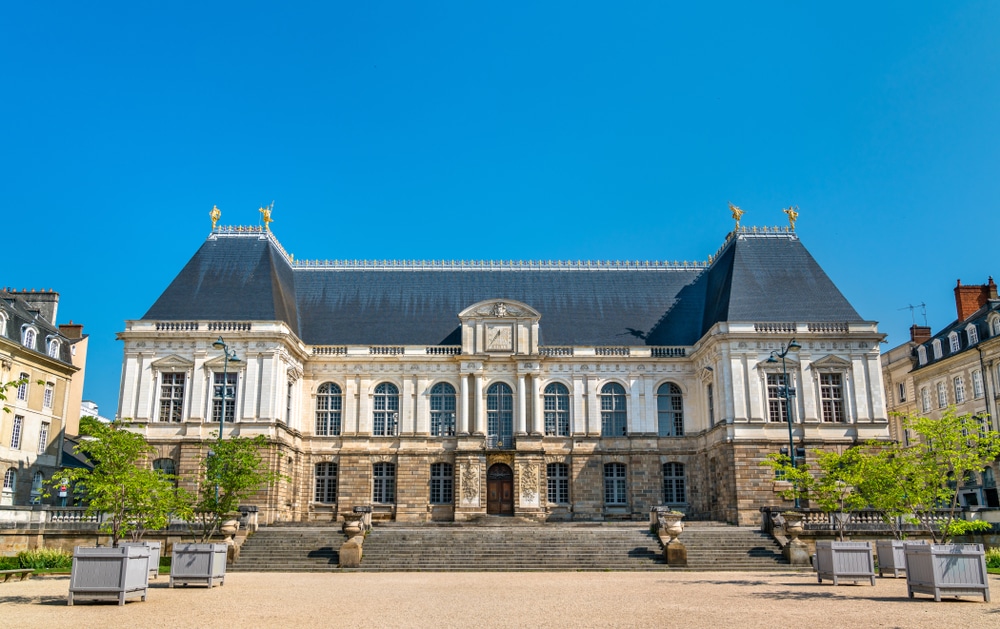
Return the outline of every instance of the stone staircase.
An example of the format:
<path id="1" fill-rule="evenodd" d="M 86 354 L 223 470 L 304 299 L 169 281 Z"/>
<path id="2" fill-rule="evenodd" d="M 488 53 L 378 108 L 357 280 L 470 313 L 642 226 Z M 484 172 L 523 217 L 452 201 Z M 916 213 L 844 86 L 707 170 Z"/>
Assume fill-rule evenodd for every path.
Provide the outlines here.
<path id="1" fill-rule="evenodd" d="M 383 523 L 373 529 L 365 542 L 361 571 L 615 571 L 674 570 L 666 566 L 659 541 L 643 523 L 563 523 L 529 524 L 508 518 L 492 519 L 482 523 L 463 523 L 421 524 Z M 337 550 L 345 538 L 338 527 L 293 525 L 263 527 L 243 545 L 239 561 L 229 567 L 231 571 L 263 572 L 267 571 L 304 572 L 339 571 Z M 692 523 L 680 538 L 688 548 L 688 570 L 788 570 L 789 566 L 781 556 L 774 540 L 754 529 L 707 523 Z"/>

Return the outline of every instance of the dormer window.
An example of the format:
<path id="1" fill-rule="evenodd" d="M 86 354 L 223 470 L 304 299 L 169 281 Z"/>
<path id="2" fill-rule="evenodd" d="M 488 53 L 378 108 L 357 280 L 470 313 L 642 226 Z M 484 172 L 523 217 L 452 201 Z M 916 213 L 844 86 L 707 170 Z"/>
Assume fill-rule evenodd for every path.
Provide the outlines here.
<path id="1" fill-rule="evenodd" d="M 991 324 L 992 336 L 996 336 L 1000 335 L 1000 316 L 992 318 Z"/>
<path id="2" fill-rule="evenodd" d="M 33 328 L 29 326 L 24 326 L 22 329 L 22 345 L 27 348 L 34 350 L 36 346 L 37 331 Z"/>
<path id="3" fill-rule="evenodd" d="M 977 329 L 975 325 L 971 324 L 967 326 L 966 331 L 968 342 L 970 346 L 974 345 L 978 343 L 978 333 Z"/>
<path id="4" fill-rule="evenodd" d="M 47 352 L 48 356 L 55 358 L 59 358 L 60 352 L 60 341 L 55 338 L 51 338 L 48 342 L 48 350 Z"/>
<path id="5" fill-rule="evenodd" d="M 940 359 L 942 355 L 942 348 L 940 339 L 934 339 L 932 343 L 933 353 L 935 359 Z"/>
<path id="6" fill-rule="evenodd" d="M 951 354 L 957 353 L 960 349 L 960 343 L 958 333 L 953 331 L 948 335 L 950 350 Z"/>
<path id="7" fill-rule="evenodd" d="M 921 366 L 927 364 L 927 351 L 925 346 L 921 346 L 917 348 L 918 356 L 918 361 Z"/>
<path id="8" fill-rule="evenodd" d="M 7 336 L 6 326 L 7 328 L 7 318 L 6 313 L 0 312 L 0 336 Z"/>

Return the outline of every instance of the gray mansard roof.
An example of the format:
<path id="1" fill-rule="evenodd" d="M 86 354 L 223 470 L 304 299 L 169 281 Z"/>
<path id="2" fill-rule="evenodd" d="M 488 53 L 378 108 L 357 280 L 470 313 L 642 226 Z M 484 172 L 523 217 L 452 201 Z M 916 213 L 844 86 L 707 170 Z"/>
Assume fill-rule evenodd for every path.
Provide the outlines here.
<path id="1" fill-rule="evenodd" d="M 491 263 L 344 262 L 328 263 L 291 262 L 272 235 L 221 229 L 211 235 L 143 317 L 146 321 L 219 320 L 231 321 L 278 320 L 285 322 L 305 343 L 317 345 L 399 344 L 404 345 L 460 345 L 458 313 L 474 303 L 492 298 L 522 301 L 541 313 L 540 332 L 543 345 L 693 345 L 716 322 L 856 322 L 862 320 L 793 233 L 733 233 L 711 265 L 690 266 L 661 263 Z"/>

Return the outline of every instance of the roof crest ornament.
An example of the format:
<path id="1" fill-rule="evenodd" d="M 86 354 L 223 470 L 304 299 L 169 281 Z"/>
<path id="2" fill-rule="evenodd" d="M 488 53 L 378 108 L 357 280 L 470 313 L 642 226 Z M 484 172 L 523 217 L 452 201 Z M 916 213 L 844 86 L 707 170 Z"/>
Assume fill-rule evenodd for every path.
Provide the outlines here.
<path id="1" fill-rule="evenodd" d="M 740 225 L 741 219 L 745 211 L 736 206 L 730 202 L 728 204 L 732 217 L 735 222 L 735 230 L 740 232 Z"/>
<path id="2" fill-rule="evenodd" d="M 274 201 L 272 200 L 271 204 L 267 208 L 263 207 L 259 207 L 259 211 L 263 216 L 264 230 L 270 232 L 269 224 L 273 222 L 271 215 L 273 209 Z"/>
<path id="3" fill-rule="evenodd" d="M 212 230 L 214 231 L 216 228 L 216 224 L 221 217 L 221 210 L 216 206 L 218 205 L 214 205 L 210 212 L 210 216 L 212 223 Z"/>
<path id="4" fill-rule="evenodd" d="M 795 230 L 795 224 L 799 215 L 798 206 L 790 206 L 787 208 L 782 210 L 788 217 L 791 232 Z"/>

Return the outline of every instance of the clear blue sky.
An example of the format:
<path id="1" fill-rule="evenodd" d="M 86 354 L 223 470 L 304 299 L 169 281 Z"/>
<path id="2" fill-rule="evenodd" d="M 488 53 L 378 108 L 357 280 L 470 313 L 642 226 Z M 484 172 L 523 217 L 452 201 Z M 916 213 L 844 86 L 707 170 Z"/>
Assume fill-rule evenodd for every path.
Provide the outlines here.
<path id="1" fill-rule="evenodd" d="M 955 319 L 953 285 L 983 283 L 994 272 L 1000 140 L 1000 2 L 681 3 L 533 2 L 372 2 L 355 3 L 189 2 L 7 2 L 0 7 L 0 197 L 4 206 L 4 261 L 0 285 L 54 289 L 61 293 L 59 320 L 82 323 L 91 339 L 85 394 L 109 417 L 116 412 L 122 348 L 113 335 L 144 313 L 208 235 L 213 203 L 222 208 L 224 224 L 258 224 L 258 206 L 275 201 L 272 229 L 296 258 L 423 258 L 706 259 L 732 227 L 727 200 L 743 207 L 745 225 L 786 224 L 780 208 L 798 204 L 800 238 L 864 318 L 878 321 L 891 346 L 904 341 L 912 319 L 906 305 L 927 303 L 927 322 L 936 330 Z"/>

